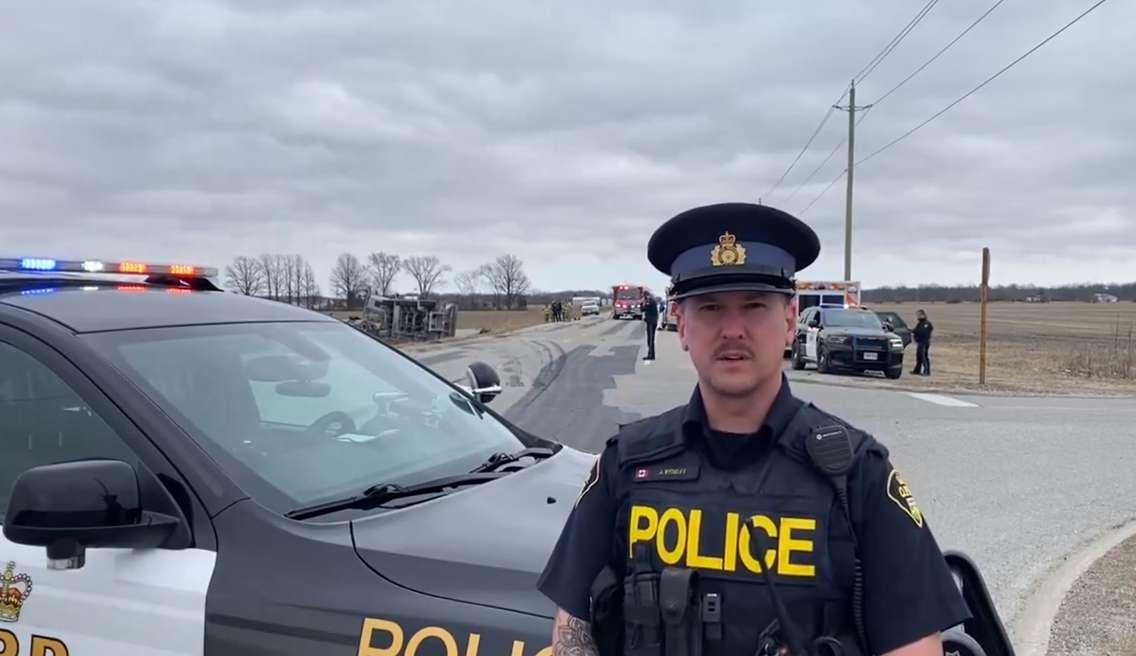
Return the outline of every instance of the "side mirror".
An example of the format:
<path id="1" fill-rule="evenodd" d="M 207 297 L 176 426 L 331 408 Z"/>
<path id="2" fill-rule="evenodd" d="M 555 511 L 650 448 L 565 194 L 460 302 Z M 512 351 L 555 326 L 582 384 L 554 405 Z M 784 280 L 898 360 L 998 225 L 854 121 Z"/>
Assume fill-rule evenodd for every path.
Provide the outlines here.
<path id="1" fill-rule="evenodd" d="M 943 634 L 945 653 L 955 651 L 961 654 L 983 656 L 1014 656 L 1014 650 L 997 612 L 982 576 L 973 561 L 963 553 L 956 551 L 945 551 L 944 556 L 965 602 L 970 610 L 972 618 L 959 627 L 954 627 Z"/>
<path id="2" fill-rule="evenodd" d="M 182 523 L 174 516 L 143 509 L 139 480 L 134 468 L 122 460 L 92 459 L 39 466 L 23 472 L 14 482 L 3 528 L 5 537 L 15 543 L 46 547 L 49 569 L 79 569 L 85 564 L 85 552 L 88 547 L 151 548 L 162 546 Z"/>
<path id="3" fill-rule="evenodd" d="M 479 402 L 488 404 L 502 392 L 499 376 L 495 370 L 487 364 L 482 362 L 473 362 L 467 369 L 467 376 L 470 392 Z"/>
<path id="4" fill-rule="evenodd" d="M 819 317 L 814 317 L 808 322 L 809 327 L 815 328 L 819 328 L 821 324 Z"/>

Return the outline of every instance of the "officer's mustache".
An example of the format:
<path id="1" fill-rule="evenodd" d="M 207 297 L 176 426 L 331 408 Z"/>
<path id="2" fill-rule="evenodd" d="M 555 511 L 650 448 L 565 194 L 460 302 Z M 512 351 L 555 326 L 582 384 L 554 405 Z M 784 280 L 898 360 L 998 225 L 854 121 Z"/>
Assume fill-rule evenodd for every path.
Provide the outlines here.
<path id="1" fill-rule="evenodd" d="M 715 350 L 714 355 L 715 359 L 753 359 L 753 353 L 748 347 L 738 344 L 728 344 L 722 346 Z"/>

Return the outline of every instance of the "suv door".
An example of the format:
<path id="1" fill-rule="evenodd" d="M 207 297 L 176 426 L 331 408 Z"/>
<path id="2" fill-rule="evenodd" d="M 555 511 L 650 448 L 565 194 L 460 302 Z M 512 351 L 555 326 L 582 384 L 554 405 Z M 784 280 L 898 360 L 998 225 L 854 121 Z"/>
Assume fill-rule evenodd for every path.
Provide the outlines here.
<path id="1" fill-rule="evenodd" d="M 215 551 L 198 548 L 176 548 L 192 543 L 192 534 L 182 509 L 188 501 L 174 499 L 169 486 L 181 483 L 164 472 L 160 480 L 140 455 L 153 464 L 156 448 L 140 448 L 145 439 L 91 382 L 52 349 L 22 333 L 0 325 L 0 515 L 5 526 L 0 545 L 0 654 L 75 655 L 102 653 L 125 654 L 199 654 L 203 651 L 205 595 L 213 572 Z M 79 468 L 98 463 L 89 459 L 113 459 L 120 472 L 135 472 L 123 486 L 108 485 L 98 477 L 89 480 L 102 486 L 105 511 L 93 513 L 103 521 L 125 507 L 128 515 L 131 492 L 145 508 L 161 507 L 161 517 L 173 518 L 177 527 L 164 541 L 175 548 L 86 548 L 82 558 L 48 560 L 46 547 L 15 543 L 9 535 L 28 542 L 27 530 L 37 531 L 58 519 L 54 530 L 73 529 L 74 515 L 48 514 L 49 503 L 39 494 L 19 494 L 48 479 L 66 491 L 80 488 Z M 54 488 L 44 483 L 36 492 Z M 74 463 L 61 470 L 56 463 Z"/>
<path id="2" fill-rule="evenodd" d="M 811 325 L 815 319 L 819 319 L 821 314 L 820 308 L 811 308 L 809 316 L 805 324 L 806 336 L 806 353 L 807 359 L 815 362 L 817 359 L 817 342 L 820 329 Z"/>

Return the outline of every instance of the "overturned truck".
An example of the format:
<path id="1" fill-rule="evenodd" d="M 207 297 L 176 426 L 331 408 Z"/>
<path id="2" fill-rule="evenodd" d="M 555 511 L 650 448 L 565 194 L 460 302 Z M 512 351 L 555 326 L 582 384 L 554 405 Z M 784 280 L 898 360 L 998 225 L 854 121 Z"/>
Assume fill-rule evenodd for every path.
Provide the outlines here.
<path id="1" fill-rule="evenodd" d="M 385 340 L 398 341 L 429 341 L 455 336 L 458 310 L 456 304 L 435 299 L 421 299 L 414 296 L 398 297 L 375 296 L 365 299 L 363 317 L 354 317 L 348 322 L 365 332 Z"/>

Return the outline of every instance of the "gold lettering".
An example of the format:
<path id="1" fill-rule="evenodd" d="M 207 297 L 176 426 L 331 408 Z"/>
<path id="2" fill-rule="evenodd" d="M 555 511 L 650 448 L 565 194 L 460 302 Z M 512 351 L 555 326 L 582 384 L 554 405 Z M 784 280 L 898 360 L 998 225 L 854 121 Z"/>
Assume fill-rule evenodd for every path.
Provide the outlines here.
<path id="1" fill-rule="evenodd" d="M 674 565 L 681 562 L 686 541 L 686 525 L 685 518 L 680 510 L 676 508 L 669 508 L 661 515 L 656 536 L 657 551 L 661 560 L 668 565 Z M 677 530 L 677 539 L 673 549 L 668 549 L 666 543 L 666 530 L 668 523 L 673 523 Z"/>
<path id="2" fill-rule="evenodd" d="M 816 520 L 811 518 L 781 517 L 781 537 L 779 541 L 778 566 L 777 570 L 779 574 L 792 576 L 815 577 L 815 566 L 791 563 L 791 557 L 794 552 L 813 552 L 814 544 L 812 540 L 804 539 L 793 539 L 793 530 L 816 530 Z"/>
<path id="3" fill-rule="evenodd" d="M 634 505 L 631 509 L 629 536 L 628 544 L 629 550 L 628 558 L 634 558 L 633 546 L 638 542 L 651 540 L 654 536 L 658 526 L 658 513 L 653 507 Z M 642 525 L 641 520 L 646 520 L 646 525 Z"/>
<path id="4" fill-rule="evenodd" d="M 440 627 L 432 626 L 428 626 L 421 629 L 413 635 L 406 645 L 405 656 L 414 656 L 422 642 L 430 638 L 434 638 L 440 640 L 444 645 L 446 649 L 446 656 L 457 656 L 458 650 L 454 637 L 447 631 Z"/>
<path id="5" fill-rule="evenodd" d="M 761 514 L 751 517 L 751 521 L 754 527 L 762 529 L 770 539 L 776 539 L 778 535 L 777 527 L 769 517 Z M 777 557 L 775 549 L 771 548 L 766 550 L 764 557 L 764 566 L 767 568 L 772 568 Z M 759 567 L 756 573 L 760 573 L 760 567 Z"/>
<path id="6" fill-rule="evenodd" d="M 32 656 L 68 656 L 69 652 L 65 644 L 61 641 L 57 639 L 35 635 L 32 635 L 31 652 Z"/>
<path id="7" fill-rule="evenodd" d="M 364 619 L 358 649 L 357 656 L 397 656 L 402 648 L 404 636 L 401 626 L 397 623 L 381 619 L 368 617 Z M 387 647 L 372 647 L 373 634 L 377 631 L 383 631 L 391 635 L 391 644 Z"/>
<path id="8" fill-rule="evenodd" d="M 725 571 L 732 572 L 736 571 L 736 567 L 738 543 L 738 531 L 739 515 L 733 512 L 727 513 L 724 553 L 724 567 Z"/>
<path id="9" fill-rule="evenodd" d="M 548 646 L 536 653 L 535 656 L 552 656 L 552 646 Z"/>
<path id="10" fill-rule="evenodd" d="M 466 651 L 466 656 L 477 656 L 479 649 L 480 635 L 476 633 L 470 633 Z"/>
<path id="11" fill-rule="evenodd" d="M 695 509 L 690 512 L 690 521 L 688 531 L 689 540 L 687 548 L 687 556 L 686 563 L 688 567 L 721 571 L 723 567 L 723 557 L 716 557 L 704 556 L 699 553 L 702 511 Z"/>
<path id="12" fill-rule="evenodd" d="M 17 656 L 19 652 L 19 641 L 15 634 L 8 630 L 0 629 L 0 656 Z"/>
<path id="13" fill-rule="evenodd" d="M 514 640 L 512 648 L 511 656 L 523 656 L 525 642 Z"/>

